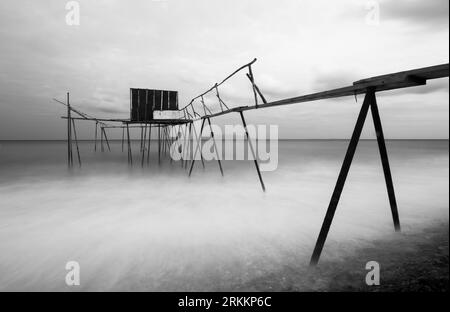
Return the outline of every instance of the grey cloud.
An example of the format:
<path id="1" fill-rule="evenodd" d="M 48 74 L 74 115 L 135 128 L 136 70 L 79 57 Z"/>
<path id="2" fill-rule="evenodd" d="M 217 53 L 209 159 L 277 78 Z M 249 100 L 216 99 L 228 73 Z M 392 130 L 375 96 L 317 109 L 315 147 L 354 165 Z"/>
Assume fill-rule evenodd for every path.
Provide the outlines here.
<path id="1" fill-rule="evenodd" d="M 97 111 L 102 113 L 115 114 L 124 114 L 129 113 L 129 110 L 121 108 L 110 106 L 112 107 L 104 106 L 100 106 L 102 107 L 97 107 Z"/>
<path id="2" fill-rule="evenodd" d="M 346 71 L 342 71 L 340 72 L 331 72 L 327 74 L 319 74 L 315 81 L 315 88 L 318 89 L 314 91 L 323 91 L 348 86 L 350 85 L 360 77 L 357 73 L 354 73 Z"/>
<path id="3" fill-rule="evenodd" d="M 382 19 L 402 20 L 428 26 L 444 28 L 448 28 L 449 12 L 449 0 L 434 0 L 430 1 L 414 0 L 397 0 L 395 1 L 383 1 L 380 5 L 380 14 Z"/>

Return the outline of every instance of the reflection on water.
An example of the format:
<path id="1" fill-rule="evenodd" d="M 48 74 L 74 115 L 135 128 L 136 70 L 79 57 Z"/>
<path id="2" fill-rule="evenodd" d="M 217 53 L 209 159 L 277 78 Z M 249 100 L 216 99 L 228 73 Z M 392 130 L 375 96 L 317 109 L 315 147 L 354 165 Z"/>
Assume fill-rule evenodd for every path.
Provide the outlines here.
<path id="1" fill-rule="evenodd" d="M 135 165 L 130 169 L 119 142 L 111 143 L 112 152 L 94 153 L 91 142 L 80 143 L 83 166 L 69 171 L 66 165 L 66 146 L 64 142 L 0 142 L 0 290 L 72 290 L 65 285 L 65 263 L 74 259 L 81 264 L 81 290 L 246 290 L 239 287 L 287 267 L 298 272 L 306 268 L 344 156 L 347 141 L 284 141 L 279 144 L 279 165 L 276 171 L 263 173 L 268 192 L 262 193 L 252 161 L 223 163 L 225 176 L 221 178 L 217 163 L 209 162 L 203 170 L 198 163 L 190 179 L 178 163 L 171 164 L 166 157 L 159 166 L 154 148 L 150 165 L 142 169 L 137 158 L 138 146 L 134 147 Z M 355 248 L 368 245 L 373 241 L 394 232 L 376 141 L 364 141 L 359 146 L 322 256 L 324 261 L 348 257 Z M 388 148 L 403 231 L 413 233 L 438 220 L 448 220 L 448 190 L 449 164 L 448 141 L 389 141 Z"/>

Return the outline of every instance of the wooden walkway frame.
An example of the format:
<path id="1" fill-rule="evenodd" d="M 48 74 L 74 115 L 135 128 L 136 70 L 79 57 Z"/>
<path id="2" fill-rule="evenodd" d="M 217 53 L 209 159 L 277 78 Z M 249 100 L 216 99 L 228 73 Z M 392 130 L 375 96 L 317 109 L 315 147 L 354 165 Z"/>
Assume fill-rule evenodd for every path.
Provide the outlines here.
<path id="1" fill-rule="evenodd" d="M 200 142 L 205 122 L 208 121 L 214 141 L 211 124 L 211 118 L 233 113 L 239 113 L 244 126 L 249 144 L 254 157 L 254 162 L 263 191 L 265 189 L 255 152 L 251 144 L 243 111 L 288 105 L 335 98 L 364 94 L 365 96 L 335 187 L 309 264 L 314 267 L 318 263 L 338 205 L 366 118 L 369 108 L 371 112 L 376 132 L 377 141 L 382 164 L 395 231 L 401 231 L 400 222 L 395 194 L 382 125 L 376 98 L 378 92 L 426 85 L 428 80 L 449 77 L 449 63 L 363 79 L 355 82 L 350 86 L 269 102 L 265 98 L 256 84 L 251 66 L 256 62 L 256 58 L 253 61 L 240 67 L 219 83 L 214 84 L 210 89 L 191 100 L 189 104 L 179 110 L 185 117 L 171 120 L 154 120 L 147 122 L 158 126 L 158 148 L 159 162 L 161 161 L 162 143 L 161 127 L 180 125 L 184 127 L 184 141 L 193 135 L 192 127 L 195 120 L 202 119 L 202 126 L 199 136 Z M 247 76 L 251 83 L 255 101 L 255 105 L 229 108 L 221 98 L 218 88 L 229 79 L 244 69 L 248 69 Z M 132 165 L 131 144 L 129 130 L 129 124 L 134 123 L 127 119 L 104 119 L 91 117 L 73 108 L 69 102 L 69 93 L 67 93 L 67 103 L 56 100 L 67 107 L 67 117 L 61 117 L 68 120 L 67 126 L 68 138 L 68 163 L 69 167 L 73 166 L 71 125 L 71 121 L 78 119 L 95 121 L 105 127 L 104 122 L 119 122 L 126 125 L 128 142 L 128 161 Z M 214 91 L 219 100 L 220 112 L 213 113 L 204 102 L 203 97 L 208 93 Z M 196 100 L 200 101 L 205 115 L 201 116 L 193 107 Z M 195 156 L 201 143 L 196 146 L 189 172 L 190 177 L 195 161 Z M 187 157 L 180 164 L 187 169 Z M 72 117 L 71 112 L 77 113 L 81 117 Z M 221 163 L 218 158 L 220 171 L 223 175 Z M 263 103 L 258 103 L 258 95 L 261 99 Z M 182 152 L 185 154 L 187 149 Z M 162 142 L 166 144 L 170 142 Z"/>
<path id="2" fill-rule="evenodd" d="M 257 59 L 241 67 L 226 78 L 220 84 L 216 84 L 210 89 L 193 99 L 188 105 L 181 109 L 187 112 L 190 106 L 193 110 L 193 102 L 197 99 L 201 99 L 204 115 L 200 118 L 204 120 L 236 112 L 240 114 L 251 148 L 251 143 L 249 138 L 243 113 L 245 111 L 264 108 L 287 105 L 348 96 L 356 96 L 361 93 L 366 95 L 351 139 L 323 223 L 310 261 L 311 266 L 317 265 L 334 217 L 356 149 L 369 108 L 371 109 L 387 189 L 395 231 L 401 231 L 400 223 L 396 199 L 381 120 L 376 99 L 376 92 L 426 85 L 427 80 L 449 77 L 449 63 L 445 64 L 422 68 L 374 77 L 357 81 L 351 86 L 315 93 L 271 102 L 267 102 L 259 89 L 254 82 L 251 66 Z M 247 76 L 252 84 L 255 101 L 255 106 L 242 106 L 229 109 L 213 113 L 206 106 L 203 100 L 203 96 L 223 83 L 245 67 L 249 69 Z M 255 165 L 263 190 L 265 189 L 258 163 L 255 156 Z M 261 97 L 263 103 L 259 105 L 257 95 Z"/>

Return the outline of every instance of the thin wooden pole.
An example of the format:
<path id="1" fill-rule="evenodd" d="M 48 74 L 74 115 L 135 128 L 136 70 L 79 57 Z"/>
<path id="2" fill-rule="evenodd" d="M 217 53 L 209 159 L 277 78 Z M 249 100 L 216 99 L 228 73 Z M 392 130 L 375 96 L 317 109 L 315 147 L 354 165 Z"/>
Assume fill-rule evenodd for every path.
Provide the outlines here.
<path id="1" fill-rule="evenodd" d="M 106 132 L 103 126 L 102 130 L 103 129 L 105 140 L 107 144 L 108 150 L 111 151 L 108 138 L 107 137 Z"/>
<path id="2" fill-rule="evenodd" d="M 189 168 L 188 167 L 188 161 L 189 155 L 191 152 L 191 148 L 193 147 L 192 140 L 192 122 L 190 122 L 189 125 L 186 130 L 187 130 L 187 136 L 186 134 L 187 140 L 185 158 L 185 169 Z"/>
<path id="3" fill-rule="evenodd" d="M 122 125 L 122 140 L 121 144 L 122 152 L 124 151 L 124 141 L 125 133 L 125 129 Z"/>
<path id="4" fill-rule="evenodd" d="M 171 139 L 171 126 L 169 126 L 171 125 L 167 126 L 167 153 L 171 154 L 170 153 Z"/>
<path id="5" fill-rule="evenodd" d="M 67 130 L 68 138 L 67 142 L 68 144 L 68 166 L 71 167 L 73 163 L 72 159 L 72 152 L 71 133 L 71 110 L 70 105 L 69 92 L 67 92 Z"/>
<path id="6" fill-rule="evenodd" d="M 187 134 L 187 124 L 183 124 L 181 127 L 182 131 L 182 135 L 183 143 L 181 153 L 181 167 L 184 168 L 185 160 L 186 151 L 187 147 L 186 132 Z"/>
<path id="7" fill-rule="evenodd" d="M 168 147 L 170 160 L 171 165 L 173 163 L 173 159 L 170 153 L 171 149 L 171 147 L 173 144 L 173 138 L 171 134 L 172 134 L 173 128 L 172 126 L 169 126 L 169 132 L 168 130 L 169 136 L 169 149 Z"/>
<path id="8" fill-rule="evenodd" d="M 189 172 L 189 177 L 190 177 L 192 172 L 195 161 L 195 158 L 197 154 L 197 152 L 201 146 L 200 142 L 196 145 L 195 150 L 195 151 L 193 155 Z M 201 128 L 199 136 L 200 136 L 200 141 L 203 131 L 204 125 L 206 120 L 204 119 L 203 118 Z M 201 149 L 200 152 L 201 154 Z M 194 127 L 193 125 L 192 127 Z M 192 125 L 192 122 L 191 123 Z"/>
<path id="9" fill-rule="evenodd" d="M 168 154 L 167 153 L 167 143 L 168 139 L 167 130 L 168 130 L 167 126 L 164 127 L 163 136 L 163 143 L 164 143 L 163 145 L 164 155 Z"/>
<path id="10" fill-rule="evenodd" d="M 143 128 L 141 124 L 140 140 L 140 149 L 142 152 L 143 146 Z"/>
<path id="11" fill-rule="evenodd" d="M 253 148 L 250 137 L 248 131 L 244 116 L 242 111 L 238 112 L 240 113 L 241 118 L 245 131 L 246 135 L 254 160 L 254 162 L 263 191 L 265 192 L 265 186 L 262 177 L 257 159 L 257 157 Z"/>
<path id="12" fill-rule="evenodd" d="M 162 154 L 165 155 L 166 153 L 166 126 L 164 126 L 162 130 Z"/>
<path id="13" fill-rule="evenodd" d="M 162 125 L 158 124 L 158 161 L 159 165 L 161 161 L 161 126 Z"/>
<path id="14" fill-rule="evenodd" d="M 127 134 L 128 150 L 128 160 L 130 165 L 132 165 L 132 156 L 131 147 L 130 136 L 129 129 L 129 125 L 127 122 L 126 126 L 127 130 Z"/>
<path id="15" fill-rule="evenodd" d="M 101 141 L 100 139 L 101 148 L 101 152 L 104 152 L 103 135 L 104 133 L 103 131 L 103 127 L 100 127 Z"/>
<path id="16" fill-rule="evenodd" d="M 215 139 L 214 134 L 210 120 L 210 118 L 207 118 L 209 125 L 212 139 L 213 139 L 214 148 L 215 150 L 218 163 L 222 176 L 224 175 L 223 170 L 220 159 L 216 143 Z"/>
<path id="17" fill-rule="evenodd" d="M 74 133 L 74 137 L 76 145 L 78 160 L 80 168 L 81 166 L 81 160 L 79 148 L 77 136 L 76 130 L 75 123 L 74 119 L 72 119 L 72 124 Z"/>
<path id="18" fill-rule="evenodd" d="M 147 155 L 147 164 L 149 164 L 150 156 L 151 140 L 151 123 L 149 126 L 148 146 Z"/>
<path id="19" fill-rule="evenodd" d="M 264 104 L 266 104 L 268 103 L 264 96 L 258 87 L 255 83 L 254 81 L 254 77 L 249 75 L 248 72 L 246 75 L 251 82 L 253 86 L 254 90 L 256 90 L 256 91 L 262 100 Z"/>
<path id="20" fill-rule="evenodd" d="M 192 125 L 193 133 L 193 137 L 194 135 L 197 139 L 198 137 L 198 143 L 200 146 L 200 156 L 203 169 L 204 167 L 205 169 L 204 158 L 203 160 L 202 149 L 202 133 L 199 134 L 201 135 L 197 135 L 197 133 L 195 129 L 195 127 L 196 126 Z"/>
<path id="21" fill-rule="evenodd" d="M 184 166 L 184 158 L 185 150 L 186 146 L 185 127 L 188 127 L 184 124 L 182 125 L 180 125 L 180 127 L 182 138 L 182 142 L 181 153 L 181 157 L 180 161 L 182 169 Z"/>
<path id="22" fill-rule="evenodd" d="M 375 92 L 371 92 L 370 95 L 372 98 L 371 104 L 371 108 L 372 116 L 376 132 L 377 140 L 381 159 L 383 168 L 388 195 L 394 224 L 394 228 L 397 232 L 401 230 L 400 222 L 399 217 L 395 193 L 392 178 L 389 162 L 381 121 L 377 104 Z"/>
<path id="23" fill-rule="evenodd" d="M 145 166 L 144 165 L 145 156 L 146 144 L 147 128 L 147 124 L 145 124 L 144 134 L 143 139 L 143 144 L 141 160 L 141 167 Z"/>
<path id="24" fill-rule="evenodd" d="M 94 149 L 95 153 L 97 150 L 97 144 L 98 130 L 97 132 L 98 128 L 98 121 L 96 121 L 95 126 L 95 130 Z"/>
<path id="25" fill-rule="evenodd" d="M 252 69 L 250 64 L 248 67 L 249 71 L 248 75 L 250 80 L 252 84 L 252 87 L 254 95 L 255 103 L 255 107 L 258 107 L 258 101 L 257 92 L 256 94 L 254 79 Z"/>

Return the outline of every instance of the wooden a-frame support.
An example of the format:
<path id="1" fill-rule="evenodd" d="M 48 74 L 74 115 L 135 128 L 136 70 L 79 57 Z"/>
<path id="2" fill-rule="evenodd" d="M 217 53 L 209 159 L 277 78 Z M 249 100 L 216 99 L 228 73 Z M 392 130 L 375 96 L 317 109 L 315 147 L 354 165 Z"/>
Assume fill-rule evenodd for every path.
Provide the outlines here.
<path id="1" fill-rule="evenodd" d="M 381 121 L 376 100 L 375 89 L 368 89 L 353 132 L 334 190 L 314 249 L 310 262 L 310 266 L 315 266 L 318 262 L 322 251 L 340 198 L 357 146 L 366 118 L 369 108 L 371 109 L 372 116 L 375 128 L 379 150 L 385 178 L 395 231 L 400 231 L 400 223 L 393 183 L 390 168 Z"/>

